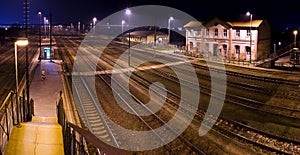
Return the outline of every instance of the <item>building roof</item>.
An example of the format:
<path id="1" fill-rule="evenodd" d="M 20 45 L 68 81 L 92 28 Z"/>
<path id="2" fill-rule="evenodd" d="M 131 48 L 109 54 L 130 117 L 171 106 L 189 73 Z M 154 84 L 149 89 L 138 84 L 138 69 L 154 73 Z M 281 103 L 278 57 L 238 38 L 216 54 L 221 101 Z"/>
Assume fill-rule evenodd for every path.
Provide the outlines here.
<path id="1" fill-rule="evenodd" d="M 132 36 L 145 37 L 150 35 L 154 35 L 155 33 L 155 31 L 144 31 L 140 30 L 138 31 L 134 31 L 130 32 L 131 37 Z M 156 35 L 158 36 L 158 35 L 162 36 L 160 35 L 168 35 L 165 33 L 160 31 L 156 31 Z M 127 36 L 130 34 L 128 33 L 124 34 Z"/>
<path id="2" fill-rule="evenodd" d="M 252 20 L 252 23 L 249 22 L 251 21 L 241 22 L 226 22 L 229 24 L 233 27 L 251 27 L 249 26 L 254 27 L 259 27 L 260 25 L 263 21 L 264 20 Z"/>
<path id="3" fill-rule="evenodd" d="M 204 23 L 202 24 L 206 27 L 209 27 L 218 25 L 219 24 L 227 28 L 229 28 L 233 26 L 229 24 L 230 23 L 225 22 L 222 20 L 216 17 L 212 18 L 211 20 L 207 21 Z"/>
<path id="4" fill-rule="evenodd" d="M 202 22 L 196 21 L 191 21 L 185 25 L 184 24 L 184 28 L 190 28 L 201 27 L 202 26 Z"/>
<path id="5" fill-rule="evenodd" d="M 185 25 L 184 24 L 184 28 L 202 28 L 203 26 L 208 27 L 209 27 L 220 24 L 227 28 L 236 27 L 251 27 L 249 26 L 256 28 L 260 26 L 263 21 L 264 20 L 252 20 L 252 23 L 249 22 L 251 21 L 242 21 L 230 22 L 226 22 L 222 20 L 218 19 L 220 18 L 215 17 L 203 23 L 198 21 L 191 21 Z"/>

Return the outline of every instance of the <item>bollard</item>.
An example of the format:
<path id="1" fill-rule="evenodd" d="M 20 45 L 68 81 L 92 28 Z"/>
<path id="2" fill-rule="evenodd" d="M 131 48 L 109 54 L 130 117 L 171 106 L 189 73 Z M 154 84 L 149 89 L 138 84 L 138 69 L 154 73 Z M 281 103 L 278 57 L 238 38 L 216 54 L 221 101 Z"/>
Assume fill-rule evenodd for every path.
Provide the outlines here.
<path id="1" fill-rule="evenodd" d="M 32 116 L 33 115 L 34 117 L 34 101 L 31 97 L 30 102 L 30 110 L 31 108 L 30 112 L 30 116 Z"/>
<path id="2" fill-rule="evenodd" d="M 16 96 L 16 111 L 17 117 L 16 115 L 17 119 L 17 126 L 20 125 L 19 114 L 19 105 L 18 103 L 19 99 L 17 90 L 15 94 Z"/>

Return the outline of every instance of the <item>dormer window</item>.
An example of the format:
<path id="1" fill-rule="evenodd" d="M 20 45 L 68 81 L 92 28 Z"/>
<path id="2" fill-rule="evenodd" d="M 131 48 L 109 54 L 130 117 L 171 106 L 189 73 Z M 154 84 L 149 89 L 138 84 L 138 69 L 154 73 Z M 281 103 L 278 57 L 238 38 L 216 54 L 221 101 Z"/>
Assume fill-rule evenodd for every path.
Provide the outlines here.
<path id="1" fill-rule="evenodd" d="M 215 29 L 214 34 L 215 37 L 218 37 L 218 29 Z"/>
<path id="2" fill-rule="evenodd" d="M 236 37 L 240 37 L 240 30 L 236 30 Z"/>
<path id="3" fill-rule="evenodd" d="M 209 29 L 206 29 L 206 35 L 208 38 L 209 34 Z"/>
<path id="4" fill-rule="evenodd" d="M 247 30 L 247 37 L 250 37 L 250 30 Z"/>
<path id="5" fill-rule="evenodd" d="M 224 29 L 223 33 L 224 37 L 227 37 L 227 29 Z"/>

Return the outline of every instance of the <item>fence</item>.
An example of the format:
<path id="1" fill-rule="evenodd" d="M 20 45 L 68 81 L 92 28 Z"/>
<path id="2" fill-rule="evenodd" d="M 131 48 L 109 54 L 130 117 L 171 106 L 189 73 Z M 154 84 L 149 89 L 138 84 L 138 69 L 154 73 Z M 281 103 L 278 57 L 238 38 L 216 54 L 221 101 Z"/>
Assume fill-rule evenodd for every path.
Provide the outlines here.
<path id="1" fill-rule="evenodd" d="M 31 121 L 33 112 L 33 109 L 34 103 L 31 99 L 28 105 L 25 99 L 25 93 L 23 90 L 22 96 L 17 95 L 17 93 L 13 91 L 11 91 L 6 97 L 0 108 L 0 131 L 1 129 L 0 136 L 0 143 L 1 147 L 0 154 L 2 154 L 3 153 L 6 146 L 10 137 L 11 132 L 14 125 L 18 127 L 19 127 L 20 123 L 23 122 Z"/>

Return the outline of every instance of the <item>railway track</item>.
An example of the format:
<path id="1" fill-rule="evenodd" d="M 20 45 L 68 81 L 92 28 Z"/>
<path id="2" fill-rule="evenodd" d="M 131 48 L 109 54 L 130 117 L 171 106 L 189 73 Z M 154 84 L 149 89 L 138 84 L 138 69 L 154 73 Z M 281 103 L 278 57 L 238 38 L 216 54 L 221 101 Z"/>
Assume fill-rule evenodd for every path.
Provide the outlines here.
<path id="1" fill-rule="evenodd" d="M 300 152 L 300 142 L 298 141 L 293 140 L 284 138 L 277 135 L 273 135 L 251 127 L 240 123 L 238 122 L 226 120 L 224 118 L 220 118 L 216 125 L 220 132 L 233 136 L 243 141 L 245 141 L 251 144 L 254 144 L 272 152 L 276 152 L 280 154 L 292 154 L 296 152 Z M 255 102 L 255 104 L 264 104 L 262 103 L 258 103 L 258 102 L 236 96 L 231 95 L 231 97 L 235 98 L 239 98 L 238 99 L 240 103 L 240 100 L 245 100 L 249 102 Z M 146 85 L 139 81 L 139 85 L 140 84 L 144 85 L 144 87 L 148 88 L 148 86 L 152 83 L 144 78 L 135 74 L 134 74 L 144 81 L 148 81 L 148 85 Z M 165 72 L 159 72 L 158 75 L 164 75 L 163 78 L 165 78 Z M 198 117 L 200 115 L 204 116 L 204 109 L 202 109 L 202 114 L 197 113 Z M 168 78 L 166 79 L 173 81 L 178 77 L 173 77 L 171 78 L 172 79 Z M 283 108 L 274 106 L 271 107 L 275 107 L 280 110 L 277 111 L 282 111 Z M 172 93 L 172 95 L 173 95 L 180 99 L 176 94 Z M 266 142 L 271 142 L 274 143 L 270 145 Z M 171 99 L 169 99 L 169 102 L 175 102 Z M 181 79 L 187 83 L 188 83 L 188 81 Z M 255 108 L 255 110 L 260 110 L 259 108 Z M 109 62 L 109 59 L 104 60 Z M 110 62 L 111 65 L 112 64 L 114 62 Z M 164 99 L 167 96 L 163 96 Z M 285 109 L 288 110 L 293 110 L 291 109 Z M 287 148 L 286 147 L 286 146 L 291 146 Z M 295 110 L 292 111 L 295 112 Z M 224 122 L 226 123 L 221 123 Z"/>
<path id="2" fill-rule="evenodd" d="M 269 105 L 262 102 L 232 94 L 226 93 L 226 101 L 231 104 L 233 104 L 244 107 L 250 109 L 267 113 L 278 116 L 283 117 L 290 119 L 294 119 L 295 120 L 300 119 L 300 110 L 284 107 L 277 106 L 273 105 Z M 245 90 L 252 91 L 255 87 L 259 89 L 261 87 L 253 86 L 249 88 L 247 84 L 242 84 L 239 86 L 237 86 L 237 83 L 234 83 L 234 86 Z M 159 72 L 159 74 L 170 77 L 169 79 L 175 81 L 176 78 L 175 75 L 170 74 L 160 70 L 154 69 L 155 71 Z M 201 90 L 206 90 L 207 94 L 210 93 L 211 89 L 209 86 L 201 85 L 200 84 Z M 179 79 L 188 85 L 192 85 L 193 84 L 184 79 Z M 300 96 L 294 96 L 293 99 L 298 100 Z M 222 94 L 224 93 L 217 90 L 215 92 L 218 94 Z M 229 82 L 230 85 L 233 82 Z M 216 98 L 219 95 L 215 95 Z M 264 91 L 267 93 L 267 90 Z M 258 91 L 262 93 L 264 92 Z"/>
<path id="3" fill-rule="evenodd" d="M 155 132 L 154 128 L 146 121 L 142 117 L 138 115 L 138 112 L 132 107 L 131 107 L 129 103 L 127 103 L 126 99 L 125 99 L 120 96 L 119 97 L 128 107 L 133 113 L 135 113 L 138 118 L 147 126 L 149 130 L 153 131 L 156 136 L 162 141 L 164 141 L 164 140 L 160 134 Z M 183 137 L 181 137 L 181 139 L 187 146 L 191 147 L 191 151 L 192 150 L 199 154 L 206 154 L 203 152 L 193 144 L 191 143 Z M 113 91 L 117 94 L 118 94 L 118 90 L 114 90 L 114 88 L 110 86 L 110 81 L 104 80 L 106 79 L 102 76 L 106 76 L 106 78 L 111 79 L 111 77 L 107 74 L 103 75 L 99 75 L 96 77 L 98 77 L 105 82 L 106 85 Z M 144 104 L 137 98 L 133 95 L 125 88 L 119 82 L 115 81 L 114 81 L 118 86 L 120 88 L 127 93 L 132 97 L 138 102 L 142 105 Z M 164 124 L 166 124 L 166 122 L 149 109 L 145 107 L 144 106 L 145 110 L 146 110 L 153 114 L 153 115 L 158 122 Z M 171 131 L 175 133 L 173 134 L 177 134 L 174 128 L 168 127 L 170 130 Z M 101 70 L 102 70 L 101 66 L 98 65 L 97 67 Z M 89 61 L 90 60 L 87 60 L 87 64 Z M 171 149 L 170 147 L 169 149 Z"/>
<path id="4" fill-rule="evenodd" d="M 2 103 L 8 94 L 10 91 L 15 89 L 15 66 L 10 64 L 15 64 L 14 59 L 14 55 L 12 51 L 13 50 L 6 50 L 9 52 L 5 52 L 1 54 L 4 59 L 2 59 L 0 63 L 1 67 L 1 74 L 3 74 L 2 80 L 0 84 L 0 99 Z M 18 67 L 19 76 L 18 78 L 20 83 L 25 74 L 26 68 L 25 62 L 26 64 L 25 52 L 24 48 L 20 48 L 18 51 Z M 35 51 L 38 49 L 37 48 L 33 43 L 33 46 L 29 47 L 28 51 Z M 35 54 L 34 52 L 33 52 L 29 54 L 29 61 L 30 63 Z"/>
<path id="5" fill-rule="evenodd" d="M 76 77 L 73 76 L 72 82 L 73 84 L 73 92 L 75 91 L 76 96 L 75 97 L 75 103 L 77 103 L 77 107 L 81 107 L 79 111 L 79 112 L 80 116 L 84 116 L 84 120 L 83 118 L 84 123 L 93 134 L 100 138 L 104 141 L 114 146 L 119 147 L 119 145 L 117 141 L 116 136 L 114 136 L 109 126 L 109 124 L 106 120 L 102 110 L 98 107 L 96 100 L 89 90 L 89 88 L 86 83 L 84 79 L 80 76 Z"/>
<path id="6" fill-rule="evenodd" d="M 82 107 L 82 109 L 87 109 L 88 111 L 83 112 L 83 113 L 87 113 L 87 115 L 92 114 L 97 115 L 96 112 L 91 110 L 91 112 L 90 113 L 88 109 L 90 109 L 88 108 L 94 109 L 96 108 L 89 105 L 85 105 L 88 103 L 95 102 L 90 100 L 92 99 L 85 99 L 90 97 L 86 97 L 86 95 L 83 95 L 83 97 L 81 97 L 82 95 L 81 96 L 77 95 L 79 100 L 81 100 L 81 102 L 80 102 L 82 106 L 86 106 L 87 107 Z M 75 80 L 76 89 L 75 87 L 76 94 L 87 94 L 89 93 L 81 92 L 79 91 L 85 90 L 81 83 L 76 81 Z M 186 144 L 191 147 L 192 146 L 194 147 L 191 149 L 198 153 L 204 154 L 202 151 L 197 148 L 191 143 L 186 140 L 184 140 Z M 150 130 L 154 131 L 152 127 L 151 126 L 153 125 L 149 125 L 142 117 L 139 117 L 139 118 L 149 129 Z M 103 77 L 102 76 L 98 76 L 98 78 L 99 78 L 105 82 L 108 87 L 111 87 L 109 82 Z M 104 129 L 103 127 L 99 127 L 97 124 L 100 124 L 96 122 L 89 125 L 95 124 L 95 126 L 98 126 L 98 127 L 95 127 L 95 129 L 102 128 Z M 94 120 L 94 117 L 96 116 L 91 116 L 93 118 L 85 118 L 87 119 L 85 120 L 90 120 L 90 119 Z M 161 121 L 163 120 L 157 116 L 156 115 L 156 120 L 157 118 L 160 122 Z M 158 138 L 161 138 L 158 133 L 155 133 L 155 136 L 156 134 Z M 132 107 L 130 107 L 128 103 L 127 104 L 132 111 L 134 111 Z M 110 128 L 109 127 L 105 127 L 105 130 L 106 129 Z M 87 63 L 89 63 L 89 60 L 87 60 Z M 84 83 L 82 79 L 81 82 L 82 83 Z M 120 85 L 118 85 L 121 87 L 124 87 Z M 90 116 L 85 116 L 85 117 L 89 117 Z M 105 78 L 109 78 L 111 77 L 107 77 Z M 161 123 L 165 123 L 167 122 L 163 122 Z M 99 118 L 95 119 L 98 120 Z M 171 148 L 167 148 L 170 149 L 171 151 Z M 74 75 L 73 78 L 74 80 Z M 105 136 L 108 137 L 110 136 Z M 87 87 L 86 85 L 85 87 Z M 129 91 L 128 93 L 130 93 Z M 91 96 L 90 94 L 89 96 Z M 103 117 L 102 115 L 101 117 Z M 111 135 L 113 135 L 112 133 Z M 163 140 L 162 138 L 161 140 Z M 80 98 L 82 99 L 79 99 Z"/>
<path id="7" fill-rule="evenodd" d="M 286 107 L 268 104 L 266 104 L 263 102 L 236 95 L 227 93 L 227 99 L 228 103 L 232 104 L 257 111 L 259 111 L 281 117 L 284 117 L 289 119 L 296 120 L 300 118 L 300 110 L 293 108 Z M 263 94 L 268 95 L 273 95 L 276 90 L 252 84 L 243 83 L 239 83 L 234 81 L 229 81 L 228 84 L 242 90 L 252 91 Z M 298 86 L 298 82 L 296 81 L 287 80 L 272 78 L 267 77 L 265 81 L 261 81 L 262 77 L 250 75 L 246 75 L 239 73 L 235 74 L 235 72 L 226 72 L 229 76 L 249 79 L 257 81 L 272 83 L 283 84 L 290 85 L 292 82 L 294 86 Z M 281 98 L 289 99 L 297 101 L 300 99 L 299 92 L 292 92 L 280 91 L 277 93 L 276 91 L 276 97 Z M 171 76 L 171 80 L 175 80 L 178 78 L 173 75 L 162 71 L 160 71 L 160 74 L 168 76 Z M 211 78 L 207 75 L 201 74 L 201 72 L 197 72 L 197 76 L 204 77 L 209 80 Z M 202 84 L 200 89 L 204 89 L 208 92 L 211 88 Z M 208 71 L 208 67 L 196 65 L 197 69 L 203 69 Z M 221 72 L 225 74 L 223 70 L 217 69 L 210 69 L 210 71 Z M 185 79 L 179 79 L 185 82 L 188 86 L 193 84 Z M 189 71 L 176 67 L 184 73 L 189 72 Z M 222 94 L 224 92 L 216 91 L 217 94 Z M 114 58 L 109 57 L 112 59 Z"/>
<path id="8" fill-rule="evenodd" d="M 228 120 L 221 117 L 220 116 L 214 128 L 216 129 L 220 132 L 227 135 L 234 137 L 242 141 L 243 142 L 247 142 L 255 145 L 265 149 L 269 151 L 274 152 L 281 154 L 292 154 L 296 152 L 300 152 L 300 142 L 295 140 L 289 139 L 284 138 L 280 136 L 271 134 L 254 128 L 235 121 Z M 197 112 L 196 116 L 199 120 L 203 120 L 205 113 L 205 109 L 201 109 Z M 143 80 L 141 81 L 145 81 L 149 84 L 143 84 L 139 79 L 139 83 L 144 85 L 145 86 L 149 85 L 152 83 L 151 82 L 141 76 L 135 74 L 139 78 Z M 185 102 L 189 102 L 185 99 L 184 99 L 173 93 L 169 92 L 170 93 L 175 97 L 182 100 L 185 100 Z M 178 106 L 174 101 L 174 99 L 170 99 L 168 103 L 170 103 L 171 102 L 173 106 Z M 272 141 L 272 144 L 267 143 Z M 161 76 L 164 78 L 166 77 Z M 160 75 L 162 75 L 161 72 Z M 173 107 L 176 108 L 178 107 Z M 290 147 L 285 147 L 288 146 Z"/>
<path id="9" fill-rule="evenodd" d="M 238 139 L 242 141 L 246 141 L 253 144 L 266 149 L 272 152 L 276 152 L 280 154 L 291 154 L 299 151 L 299 143 L 298 141 L 288 140 L 287 139 L 266 133 L 237 122 L 220 119 L 216 124 L 217 128 L 222 128 L 219 130 L 223 129 L 221 132 L 227 135 L 233 135 Z M 299 84 L 297 82 L 288 80 L 280 80 L 272 78 L 267 79 L 269 80 L 264 80 L 264 82 L 274 82 L 282 84 L 293 85 Z M 252 79 L 260 81 L 262 77 L 252 76 L 245 76 L 240 74 L 237 76 L 241 77 L 254 78 Z M 272 142 L 273 146 L 268 146 L 265 144 L 269 142 Z M 280 146 L 284 146 L 284 147 L 288 146 L 287 149 L 281 148 L 275 148 Z M 255 90 L 257 86 L 255 86 L 250 87 Z M 204 114 L 197 114 L 197 117 L 199 117 Z M 237 75 L 232 73 L 231 76 L 235 76 Z M 224 128 L 228 128 L 227 132 Z M 231 97 L 236 98 L 236 95 Z M 291 109 L 286 109 L 289 110 L 293 110 Z M 246 85 L 246 87 L 248 86 L 250 85 Z M 255 103 L 258 104 L 260 103 Z"/>
<path id="10" fill-rule="evenodd" d="M 254 75 L 252 74 L 248 74 L 226 70 L 226 74 L 230 76 L 232 76 L 246 79 L 250 79 L 256 81 L 269 83 L 276 84 L 283 84 L 295 87 L 298 87 L 300 83 L 300 81 L 291 80 L 279 78 L 270 77 Z M 216 67 L 212 67 L 208 68 L 207 66 L 194 63 L 193 64 L 194 66 L 201 69 L 205 70 L 209 70 L 208 69 L 212 71 L 224 73 L 225 71 L 222 69 Z"/>

